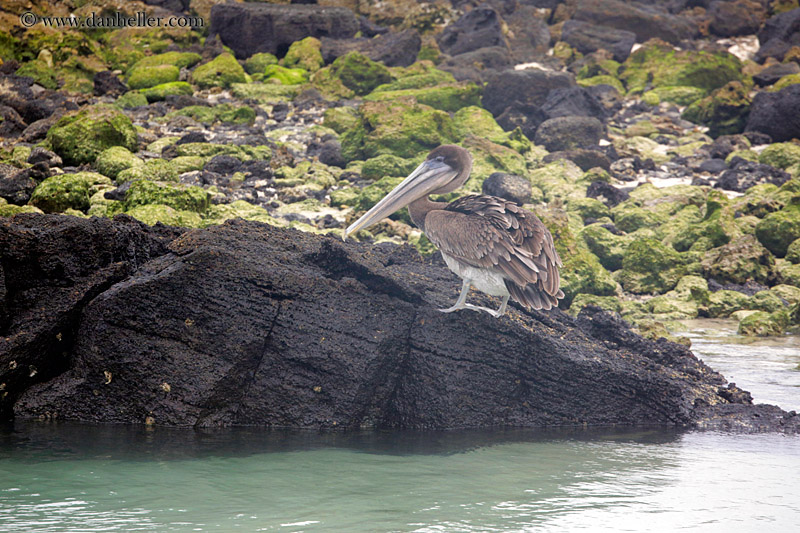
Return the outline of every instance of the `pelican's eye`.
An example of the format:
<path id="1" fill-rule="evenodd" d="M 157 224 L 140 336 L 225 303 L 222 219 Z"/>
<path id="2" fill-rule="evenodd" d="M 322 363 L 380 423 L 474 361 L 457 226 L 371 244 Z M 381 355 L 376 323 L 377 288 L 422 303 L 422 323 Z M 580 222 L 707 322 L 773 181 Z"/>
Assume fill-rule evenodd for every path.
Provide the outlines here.
<path id="1" fill-rule="evenodd" d="M 433 160 L 437 162 L 444 162 L 445 159 L 444 156 L 438 156 L 433 159 Z"/>

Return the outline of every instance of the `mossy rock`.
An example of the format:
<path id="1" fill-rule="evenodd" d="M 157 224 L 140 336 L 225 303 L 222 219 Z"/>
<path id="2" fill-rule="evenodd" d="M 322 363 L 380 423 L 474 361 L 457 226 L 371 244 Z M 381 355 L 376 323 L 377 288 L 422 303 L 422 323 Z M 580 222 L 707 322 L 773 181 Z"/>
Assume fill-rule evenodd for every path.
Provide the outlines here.
<path id="1" fill-rule="evenodd" d="M 174 65 L 164 64 L 159 65 L 143 67 L 138 67 L 132 70 L 127 82 L 130 89 L 143 89 L 177 81 L 180 73 L 180 69 Z"/>
<path id="2" fill-rule="evenodd" d="M 383 154 L 391 154 L 405 158 L 413 158 L 440 145 L 456 141 L 457 137 L 453 122 L 449 114 L 408 99 L 401 99 L 396 101 L 378 102 L 365 102 L 359 108 L 359 123 L 341 136 L 342 154 L 347 162 L 358 159 L 365 160 Z"/>
<path id="3" fill-rule="evenodd" d="M 690 298 L 678 296 L 675 291 L 670 291 L 669 293 L 651 298 L 646 303 L 646 309 L 651 313 L 670 320 L 679 320 L 696 318 L 699 313 L 699 304 Z"/>
<path id="4" fill-rule="evenodd" d="M 567 213 L 561 209 L 551 208 L 538 208 L 535 212 L 552 234 L 556 248 L 564 265 L 560 270 L 561 278 L 561 288 L 566 295 L 559 307 L 569 307 L 574 299 L 580 294 L 591 294 L 601 296 L 610 296 L 616 293 L 617 285 L 609 272 L 604 269 L 598 260 L 588 249 L 582 239 L 577 238 L 570 225 Z"/>
<path id="5" fill-rule="evenodd" d="M 285 67 L 302 69 L 309 72 L 315 72 L 324 66 L 324 61 L 321 52 L 321 42 L 316 37 L 307 37 L 299 41 L 292 43 L 283 59 L 283 64 Z"/>
<path id="6" fill-rule="evenodd" d="M 251 124 L 255 121 L 256 113 L 250 106 L 238 106 L 228 103 L 211 106 L 188 106 L 170 113 L 166 116 L 186 116 L 206 125 L 211 125 L 217 122 L 239 124 Z"/>
<path id="7" fill-rule="evenodd" d="M 638 157 L 645 160 L 650 159 L 657 164 L 664 163 L 670 160 L 670 157 L 664 153 L 663 146 L 653 140 L 646 137 L 637 136 L 625 137 L 614 139 L 613 144 L 615 148 L 621 157 Z"/>
<path id="8" fill-rule="evenodd" d="M 625 89 L 623 85 L 616 77 L 609 75 L 598 75 L 592 77 L 580 79 L 577 80 L 578 85 L 585 87 L 589 87 L 601 85 L 608 85 L 614 88 L 621 94 L 625 94 Z"/>
<path id="9" fill-rule="evenodd" d="M 245 71 L 242 67 L 231 54 L 226 52 L 221 54 L 211 61 L 196 67 L 192 74 L 192 79 L 195 84 L 202 88 L 219 87 L 228 88 L 234 83 L 242 83 L 246 81 Z"/>
<path id="10" fill-rule="evenodd" d="M 751 101 L 747 90 L 741 82 L 733 81 L 720 88 L 715 90 L 708 96 L 694 102 L 683 112 L 681 117 L 694 123 L 704 125 L 709 128 L 708 134 L 713 137 L 738 133 L 742 132 L 746 123 L 750 108 Z"/>
<path id="11" fill-rule="evenodd" d="M 691 346 L 691 340 L 686 337 L 681 337 L 672 335 L 666 325 L 662 322 L 658 320 L 644 319 L 635 322 L 636 329 L 642 337 L 654 340 L 661 338 L 687 346 Z"/>
<path id="12" fill-rule="evenodd" d="M 125 212 L 130 212 L 134 207 L 155 204 L 162 204 L 180 211 L 190 211 L 196 213 L 203 213 L 209 208 L 211 195 L 203 188 L 175 183 L 168 183 L 145 180 L 140 180 L 132 183 L 125 196 L 124 203 Z"/>
<path id="13" fill-rule="evenodd" d="M 264 75 L 264 80 L 273 80 L 279 82 L 284 85 L 298 85 L 308 82 L 307 72 L 305 70 L 298 68 L 286 68 L 279 65 L 270 65 L 265 68 Z"/>
<path id="14" fill-rule="evenodd" d="M 735 158 L 740 158 L 744 159 L 748 161 L 759 162 L 759 154 L 755 151 L 748 149 L 744 150 L 736 150 L 730 153 L 725 159 L 726 163 L 730 163 Z"/>
<path id="15" fill-rule="evenodd" d="M 353 206 L 356 212 L 363 212 L 368 210 L 376 204 L 404 179 L 401 177 L 395 177 L 387 176 L 378 180 L 364 188 L 359 193 Z M 410 219 L 405 208 L 391 216 L 392 219 L 398 220 L 402 220 L 407 223 L 410 223 Z"/>
<path id="16" fill-rule="evenodd" d="M 790 286 L 800 287 L 800 264 L 793 264 L 784 260 L 778 260 L 776 263 L 776 268 L 778 272 L 778 277 L 782 284 L 792 285 Z"/>
<path id="17" fill-rule="evenodd" d="M 23 205 L 21 206 L 13 204 L 8 204 L 0 203 L 0 217 L 10 217 L 22 213 L 35 213 L 42 214 L 43 212 L 42 210 L 34 206 L 30 205 Z"/>
<path id="18" fill-rule="evenodd" d="M 611 210 L 616 227 L 621 230 L 627 233 L 631 233 L 636 231 L 641 228 L 656 228 L 667 222 L 667 216 L 656 213 L 649 209 L 620 204 Z"/>
<path id="19" fill-rule="evenodd" d="M 751 297 L 747 306 L 749 309 L 769 312 L 773 312 L 785 309 L 786 307 L 780 297 L 774 293 L 768 290 L 764 290 L 756 293 Z"/>
<path id="20" fill-rule="evenodd" d="M 105 150 L 99 154 L 95 161 L 95 167 L 99 173 L 112 179 L 116 179 L 117 175 L 122 171 L 130 168 L 143 165 L 143 161 L 126 148 L 121 146 L 115 146 Z"/>
<path id="21" fill-rule="evenodd" d="M 428 88 L 443 85 L 448 85 L 456 83 L 456 79 L 448 72 L 442 71 L 434 68 L 430 68 L 421 73 L 399 77 L 395 80 L 389 83 L 381 85 L 375 88 L 373 93 L 382 92 L 388 92 L 402 90 Z"/>
<path id="22" fill-rule="evenodd" d="M 473 165 L 471 175 L 462 188 L 463 191 L 476 192 L 481 192 L 483 181 L 495 172 L 504 172 L 523 176 L 526 172 L 526 163 L 524 157 L 515 151 L 505 146 L 500 145 L 483 138 L 470 135 L 459 144 L 469 151 L 473 158 Z"/>
<path id="23" fill-rule="evenodd" d="M 270 53 L 256 53 L 249 57 L 245 62 L 244 67 L 247 73 L 252 74 L 259 73 L 263 73 L 268 66 L 278 64 L 278 60 L 277 57 Z"/>
<path id="24" fill-rule="evenodd" d="M 354 51 L 336 59 L 331 66 L 331 75 L 341 81 L 343 85 L 358 95 L 362 96 L 368 94 L 377 87 L 392 81 L 391 73 L 383 64 L 375 62 L 360 53 Z"/>
<path id="25" fill-rule="evenodd" d="M 800 238 L 793 241 L 787 248 L 785 259 L 791 263 L 796 264 L 800 264 Z"/>
<path id="26" fill-rule="evenodd" d="M 652 105 L 657 105 L 662 102 L 668 102 L 676 104 L 680 106 L 687 106 L 698 100 L 706 95 L 706 91 L 700 88 L 685 86 L 679 86 L 675 87 L 657 87 L 644 93 L 641 98 Z"/>
<path id="27" fill-rule="evenodd" d="M 585 198 L 588 184 L 582 181 L 583 173 L 576 164 L 568 160 L 557 160 L 526 173 L 532 185 L 543 191 L 545 201 L 551 202 L 557 199 L 565 200 L 571 198 Z"/>
<path id="28" fill-rule="evenodd" d="M 796 73 L 794 74 L 790 74 L 782 77 L 768 90 L 772 92 L 776 92 L 781 90 L 791 85 L 800 83 L 800 73 Z"/>
<path id="29" fill-rule="evenodd" d="M 58 84 L 54 70 L 43 61 L 37 59 L 23 64 L 15 73 L 16 76 L 33 78 L 34 82 L 48 89 L 54 90 L 58 89 Z"/>
<path id="30" fill-rule="evenodd" d="M 165 83 L 141 90 L 141 92 L 145 97 L 148 102 L 164 101 L 169 96 L 192 95 L 194 91 L 188 82 L 178 81 Z"/>
<path id="31" fill-rule="evenodd" d="M 323 117 L 323 126 L 333 129 L 336 133 L 341 134 L 356 127 L 359 123 L 359 115 L 357 110 L 352 107 L 332 107 L 325 110 Z"/>
<path id="32" fill-rule="evenodd" d="M 784 257 L 788 250 L 789 245 L 800 237 L 800 204 L 793 204 L 785 207 L 779 211 L 766 215 L 756 227 L 756 236 L 761 243 L 771 252 L 778 257 Z"/>
<path id="33" fill-rule="evenodd" d="M 129 109 L 147 105 L 148 103 L 147 97 L 139 91 L 128 91 L 117 99 L 114 104 L 121 109 Z"/>
<path id="34" fill-rule="evenodd" d="M 729 317 L 733 312 L 747 308 L 750 298 L 746 295 L 737 291 L 724 290 L 720 290 L 709 294 L 707 300 L 701 302 L 706 314 L 712 318 L 722 318 Z"/>
<path id="35" fill-rule="evenodd" d="M 680 228 L 680 233 L 669 239 L 673 247 L 680 252 L 692 249 L 699 241 L 704 240 L 708 245 L 702 246 L 703 250 L 722 246 L 741 236 L 742 233 L 735 221 L 733 208 L 726 196 L 719 191 L 711 190 L 708 194 L 705 209 L 705 215 L 700 222 L 694 223 L 689 221 Z"/>
<path id="36" fill-rule="evenodd" d="M 800 163 L 800 145 L 793 143 L 786 142 L 784 143 L 775 143 L 768 146 L 761 152 L 758 159 L 761 163 L 770 165 L 777 168 L 786 169 L 796 164 Z"/>
<path id="37" fill-rule="evenodd" d="M 422 157 L 411 159 L 402 158 L 389 154 L 383 154 L 365 161 L 361 170 L 361 176 L 366 179 L 375 180 L 388 176 L 393 177 L 404 177 L 408 175 L 421 163 Z"/>
<path id="38" fill-rule="evenodd" d="M 768 290 L 783 300 L 787 301 L 791 306 L 800 302 L 800 287 L 784 284 L 778 284 Z"/>
<path id="39" fill-rule="evenodd" d="M 246 145 L 234 145 L 207 143 L 197 143 L 187 143 L 176 146 L 176 151 L 178 156 L 196 156 L 208 159 L 216 155 L 230 155 L 242 161 L 259 160 L 270 161 L 272 153 L 270 147 L 263 145 L 256 146 Z"/>
<path id="40" fill-rule="evenodd" d="M 178 175 L 182 174 L 186 172 L 202 170 L 206 162 L 204 158 L 197 156 L 178 156 L 168 161 Z"/>
<path id="41" fill-rule="evenodd" d="M 333 70 L 333 66 L 329 65 L 314 73 L 311 77 L 311 85 L 320 92 L 325 98 L 333 100 L 342 99 L 353 99 L 357 94 L 351 89 L 344 85 L 341 79 L 336 76 Z"/>
<path id="42" fill-rule="evenodd" d="M 759 311 L 748 315 L 739 322 L 738 331 L 739 335 L 754 336 L 777 336 L 783 334 L 790 321 L 788 311 L 783 310 L 770 313 Z"/>
<path id="43" fill-rule="evenodd" d="M 465 107 L 480 105 L 483 89 L 473 83 L 466 82 L 429 88 L 409 89 L 390 91 L 376 91 L 364 97 L 366 101 L 376 101 L 393 100 L 398 98 L 409 97 L 432 108 L 450 112 L 454 112 Z"/>
<path id="44" fill-rule="evenodd" d="M 655 239 L 645 238 L 639 238 L 632 241 L 626 251 L 621 270 L 616 273 L 616 278 L 626 291 L 639 294 L 663 293 L 674 288 L 683 276 L 698 271 L 697 257 L 692 254 L 682 254 L 664 245 Z"/>
<path id="45" fill-rule="evenodd" d="M 173 66 L 179 68 L 189 68 L 200 62 L 202 58 L 199 54 L 191 52 L 186 52 L 170 51 L 145 57 L 135 63 L 130 70 L 132 72 L 139 68 L 167 65 Z"/>
<path id="46" fill-rule="evenodd" d="M 56 122 L 47 133 L 47 139 L 55 152 L 61 156 L 66 164 L 77 165 L 93 162 L 101 152 L 113 146 L 122 146 L 132 151 L 136 149 L 137 143 L 137 136 L 136 131 L 130 119 L 112 105 L 98 104 L 78 111 L 69 113 Z"/>
<path id="47" fill-rule="evenodd" d="M 767 283 L 775 278 L 775 258 L 758 241 L 754 235 L 744 235 L 720 247 L 711 249 L 704 254 L 701 264 L 705 275 L 709 278 L 722 282 L 729 282 L 739 284 L 743 284 L 749 280 L 753 280 L 760 283 Z"/>
<path id="48" fill-rule="evenodd" d="M 615 296 L 601 296 L 590 294 L 577 294 L 572 301 L 568 311 L 571 316 L 577 316 L 584 307 L 591 306 L 596 306 L 610 312 L 622 313 L 622 305 L 619 299 Z"/>
<path id="49" fill-rule="evenodd" d="M 640 92 L 648 86 L 665 87 L 686 86 L 701 89 L 708 93 L 732 81 L 744 82 L 746 78 L 742 71 L 741 61 L 735 56 L 726 52 L 715 53 L 703 51 L 677 50 L 667 43 L 653 38 L 630 55 L 623 65 L 624 69 L 620 76 L 621 81 L 626 85 L 629 93 Z"/>
<path id="50" fill-rule="evenodd" d="M 90 205 L 90 198 L 98 187 L 111 185 L 111 181 L 108 177 L 92 172 L 80 172 L 71 174 L 61 174 L 47 178 L 37 186 L 32 194 L 29 204 L 48 213 L 59 213 L 71 208 L 81 211 L 86 211 Z"/>
<path id="51" fill-rule="evenodd" d="M 235 97 L 246 99 L 252 99 L 264 104 L 271 104 L 288 101 L 292 99 L 298 94 L 300 86 L 290 86 L 274 83 L 265 84 L 263 83 L 235 83 L 231 85 L 231 91 Z"/>
<path id="52" fill-rule="evenodd" d="M 490 112 L 477 106 L 468 106 L 460 109 L 453 114 L 454 126 L 459 137 L 464 138 L 470 135 L 484 138 L 494 143 L 508 147 L 522 154 L 531 150 L 532 144 L 522 132 L 519 127 L 507 133 L 499 126 Z"/>
<path id="53" fill-rule="evenodd" d="M 158 223 L 164 224 L 169 226 L 188 227 L 196 228 L 202 226 L 202 218 L 197 212 L 176 209 L 170 206 L 161 204 L 148 204 L 146 205 L 139 205 L 128 209 L 125 213 L 149 225 L 154 225 Z"/>
<path id="54" fill-rule="evenodd" d="M 127 181 L 140 180 L 165 181 L 177 182 L 179 174 L 172 161 L 161 159 L 151 159 L 140 165 L 133 166 L 118 173 L 116 178 L 116 182 L 121 184 Z"/>
<path id="55" fill-rule="evenodd" d="M 239 218 L 250 221 L 254 221 L 261 222 L 273 225 L 283 225 L 281 222 L 274 218 L 263 208 L 249 203 L 243 200 L 239 200 L 228 204 L 219 204 L 211 205 L 204 216 L 201 226 L 204 227 L 221 224 L 225 221 L 230 219 Z"/>
<path id="56" fill-rule="evenodd" d="M 359 189 L 351 187 L 343 187 L 345 188 L 329 191 L 330 201 L 330 205 L 334 207 L 352 207 L 358 202 L 361 192 Z"/>
<path id="57" fill-rule="evenodd" d="M 594 198 L 583 198 L 571 199 L 567 204 L 567 212 L 577 212 L 584 221 L 588 219 L 599 219 L 605 217 L 610 218 L 611 213 L 608 207 L 602 202 Z"/>
<path id="58" fill-rule="evenodd" d="M 592 253 L 597 256 L 603 267 L 610 271 L 615 271 L 621 268 L 626 249 L 632 240 L 632 238 L 626 235 L 615 235 L 605 228 L 600 224 L 591 224 L 581 230 L 580 235 Z"/>

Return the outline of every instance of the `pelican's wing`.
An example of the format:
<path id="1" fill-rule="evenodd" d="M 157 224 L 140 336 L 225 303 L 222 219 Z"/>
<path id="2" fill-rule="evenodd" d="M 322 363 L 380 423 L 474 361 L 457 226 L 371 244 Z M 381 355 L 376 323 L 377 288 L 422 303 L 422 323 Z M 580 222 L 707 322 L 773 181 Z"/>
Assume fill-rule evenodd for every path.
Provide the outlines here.
<path id="1" fill-rule="evenodd" d="M 557 299 L 564 296 L 559 287 L 560 282 L 558 268 L 562 263 L 554 246 L 551 234 L 537 217 L 514 203 L 497 197 L 482 195 L 474 195 L 461 198 L 451 203 L 445 209 L 429 211 L 425 219 L 425 234 L 443 252 L 468 265 L 478 268 L 491 268 L 503 274 L 508 289 L 514 299 L 527 307 L 548 309 L 557 304 Z"/>

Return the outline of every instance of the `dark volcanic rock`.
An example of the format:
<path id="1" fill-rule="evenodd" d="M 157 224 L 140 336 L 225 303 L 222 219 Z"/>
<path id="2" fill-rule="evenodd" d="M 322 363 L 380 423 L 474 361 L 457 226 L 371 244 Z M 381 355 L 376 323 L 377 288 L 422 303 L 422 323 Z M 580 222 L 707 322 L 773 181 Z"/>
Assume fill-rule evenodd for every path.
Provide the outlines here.
<path id="1" fill-rule="evenodd" d="M 96 73 L 93 79 L 93 92 L 95 96 L 101 96 L 105 95 L 118 96 L 126 92 L 129 88 L 111 71 L 102 71 L 97 73 Z"/>
<path id="2" fill-rule="evenodd" d="M 577 149 L 552 152 L 543 158 L 543 162 L 547 163 L 562 159 L 566 159 L 573 162 L 585 171 L 597 167 L 609 170 L 611 163 L 608 157 L 602 152 L 598 150 L 579 148 Z"/>
<path id="3" fill-rule="evenodd" d="M 455 56 L 446 60 L 437 67 L 440 69 L 449 72 L 459 81 L 465 81 L 486 82 L 499 72 L 513 66 L 513 61 L 508 49 L 501 47 L 487 47 Z"/>
<path id="4" fill-rule="evenodd" d="M 307 5 L 276 5 L 256 3 L 228 3 L 214 5 L 211 10 L 211 23 L 209 33 L 209 41 L 218 35 L 222 42 L 233 50 L 238 58 L 245 58 L 259 52 L 268 52 L 282 57 L 293 42 L 310 36 L 314 37 L 347 38 L 352 37 L 359 29 L 359 21 L 350 9 L 338 7 L 323 7 Z"/>
<path id="5" fill-rule="evenodd" d="M 549 92 L 545 101 L 541 106 L 541 110 L 547 118 L 553 118 L 567 116 L 581 116 L 594 117 L 599 119 L 603 119 L 607 116 L 607 111 L 587 89 L 579 86 L 574 87 L 560 88 L 553 89 Z"/>
<path id="6" fill-rule="evenodd" d="M 781 142 L 790 140 L 794 138 L 800 138 L 800 115 L 797 111 L 800 107 L 800 83 L 786 87 L 778 92 L 760 92 L 754 96 L 745 131 L 756 131 L 769 135 L 773 142 Z"/>
<path id="7" fill-rule="evenodd" d="M 536 131 L 535 143 L 544 147 L 550 152 L 595 146 L 598 144 L 603 132 L 603 124 L 594 117 L 570 116 L 565 116 L 550 119 L 542 123 Z"/>
<path id="8" fill-rule="evenodd" d="M 441 51 L 452 56 L 477 50 L 481 48 L 498 46 L 508 47 L 503 35 L 501 24 L 501 18 L 495 10 L 485 4 L 466 13 L 455 22 L 447 26 L 437 37 L 437 42 Z"/>
<path id="9" fill-rule="evenodd" d="M 482 105 L 498 119 L 498 123 L 506 130 L 512 130 L 517 127 L 521 127 L 525 135 L 532 139 L 539 125 L 549 117 L 540 109 L 547 99 L 550 92 L 554 89 L 571 87 L 575 85 L 574 77 L 567 73 L 545 71 L 537 69 L 528 69 L 524 70 L 506 70 L 492 77 L 485 89 L 482 99 Z"/>
<path id="10" fill-rule="evenodd" d="M 793 62 L 786 63 L 775 64 L 765 68 L 760 72 L 753 76 L 753 80 L 760 86 L 765 86 L 772 85 L 784 76 L 800 72 L 800 65 Z"/>
<path id="11" fill-rule="evenodd" d="M 238 158 L 227 155 L 217 155 L 207 162 L 203 168 L 204 171 L 220 174 L 230 175 L 238 171 L 242 168 L 242 163 Z"/>
<path id="12" fill-rule="evenodd" d="M 723 172 L 715 186 L 722 189 L 740 192 L 744 192 L 748 189 L 756 185 L 770 183 L 779 186 L 792 178 L 788 173 L 780 169 L 768 165 L 746 160 L 735 156 L 731 162 L 731 168 Z"/>
<path id="13" fill-rule="evenodd" d="M 0 419 L 8 419 L 12 413 L 13 404 L 22 393 L 36 383 L 51 379 L 67 369 L 70 363 L 70 352 L 83 308 L 94 298 L 116 283 L 121 281 L 150 259 L 167 252 L 166 243 L 174 239 L 182 230 L 170 228 L 151 228 L 127 216 L 120 216 L 113 220 L 101 218 L 84 219 L 54 215 L 26 215 L 0 219 L 0 271 L 6 275 L 0 278 L 0 295 L 4 295 L 0 304 L 0 383 L 4 383 L 7 396 L 0 394 Z"/>
<path id="14" fill-rule="evenodd" d="M 176 235 L 173 229 L 144 226 L 127 218 L 111 220 L 27 215 L 0 224 L 0 267 L 5 291 L 6 325 L 0 337 L 0 377 L 10 391 L 0 405 L 20 418 L 56 418 L 100 422 L 142 423 L 147 418 L 164 425 L 211 426 L 242 424 L 291 427 L 367 427 L 434 428 L 565 425 L 715 425 L 723 412 L 726 420 L 748 430 L 757 413 L 747 394 L 729 385 L 683 346 L 663 340 L 648 341 L 630 331 L 624 322 L 596 308 L 586 308 L 576 320 L 557 310 L 548 313 L 511 311 L 502 320 L 469 311 L 444 315 L 436 309 L 453 302 L 460 284 L 442 264 L 424 262 L 411 247 L 342 243 L 339 239 L 240 221 L 184 233 L 164 249 L 165 240 Z M 797 421 L 775 407 L 760 419 L 760 429 L 798 431 Z"/>
<path id="15" fill-rule="evenodd" d="M 761 45 L 755 56 L 756 61 L 763 62 L 766 58 L 771 57 L 782 60 L 786 52 L 793 46 L 800 46 L 800 7 L 796 9 L 776 15 L 768 19 L 763 27 L 758 33 L 758 38 Z"/>
<path id="16" fill-rule="evenodd" d="M 623 2 L 619 0 L 581 0 L 573 17 L 574 20 L 585 21 L 636 33 L 637 42 L 644 42 L 652 38 L 658 38 L 677 45 L 681 40 L 691 38 L 698 34 L 697 24 L 686 18 L 678 15 L 671 15 L 657 6 L 634 2 Z"/>
<path id="17" fill-rule="evenodd" d="M 715 0 L 710 5 L 708 12 L 711 20 L 709 28 L 713 34 L 726 37 L 755 34 L 758 30 L 765 13 L 764 7 L 759 2 L 752 0 Z"/>
<path id="18" fill-rule="evenodd" d="M 332 63 L 335 59 L 352 51 L 356 51 L 368 57 L 372 60 L 381 62 L 388 66 L 408 66 L 415 62 L 421 47 L 421 37 L 416 30 L 411 29 L 396 33 L 386 33 L 373 38 L 336 39 L 328 38 L 321 38 L 321 52 L 326 63 Z"/>
<path id="19" fill-rule="evenodd" d="M 37 184 L 30 176 L 29 170 L 21 170 L 12 166 L 0 163 L 0 198 L 4 199 L 11 204 L 22 205 L 26 204 L 30 199 L 31 195 Z"/>
<path id="20" fill-rule="evenodd" d="M 611 52 L 616 61 L 623 62 L 630 54 L 633 45 L 636 41 L 636 34 L 632 32 L 599 25 L 593 25 L 582 21 L 568 20 L 563 24 L 561 39 L 583 54 L 591 53 L 603 49 Z"/>
<path id="21" fill-rule="evenodd" d="M 629 198 L 628 192 L 617 188 L 606 182 L 600 181 L 596 181 L 591 183 L 587 190 L 586 197 L 598 199 L 603 202 L 609 207 L 613 207 L 626 200 Z"/>
<path id="22" fill-rule="evenodd" d="M 505 36 L 508 47 L 515 63 L 523 63 L 541 60 L 546 54 L 550 44 L 551 35 L 548 27 L 544 20 L 538 17 L 536 7 L 518 2 L 511 13 L 503 12 L 503 19 L 508 29 Z"/>
<path id="23" fill-rule="evenodd" d="M 499 172 L 495 172 L 488 177 L 482 184 L 482 193 L 488 195 L 500 197 L 517 203 L 521 205 L 531 201 L 532 187 L 528 180 L 520 176 Z"/>

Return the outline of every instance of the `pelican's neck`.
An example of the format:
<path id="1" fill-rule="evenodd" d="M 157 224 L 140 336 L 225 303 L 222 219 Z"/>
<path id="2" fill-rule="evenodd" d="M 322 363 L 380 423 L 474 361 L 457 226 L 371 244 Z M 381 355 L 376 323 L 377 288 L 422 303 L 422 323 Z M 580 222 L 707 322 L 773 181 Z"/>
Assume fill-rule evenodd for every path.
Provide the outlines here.
<path id="1" fill-rule="evenodd" d="M 408 205 L 409 214 L 414 224 L 424 232 L 425 228 L 424 224 L 425 218 L 430 211 L 439 209 L 443 209 L 447 206 L 447 202 L 436 202 L 431 200 L 426 196 L 416 200 Z"/>

